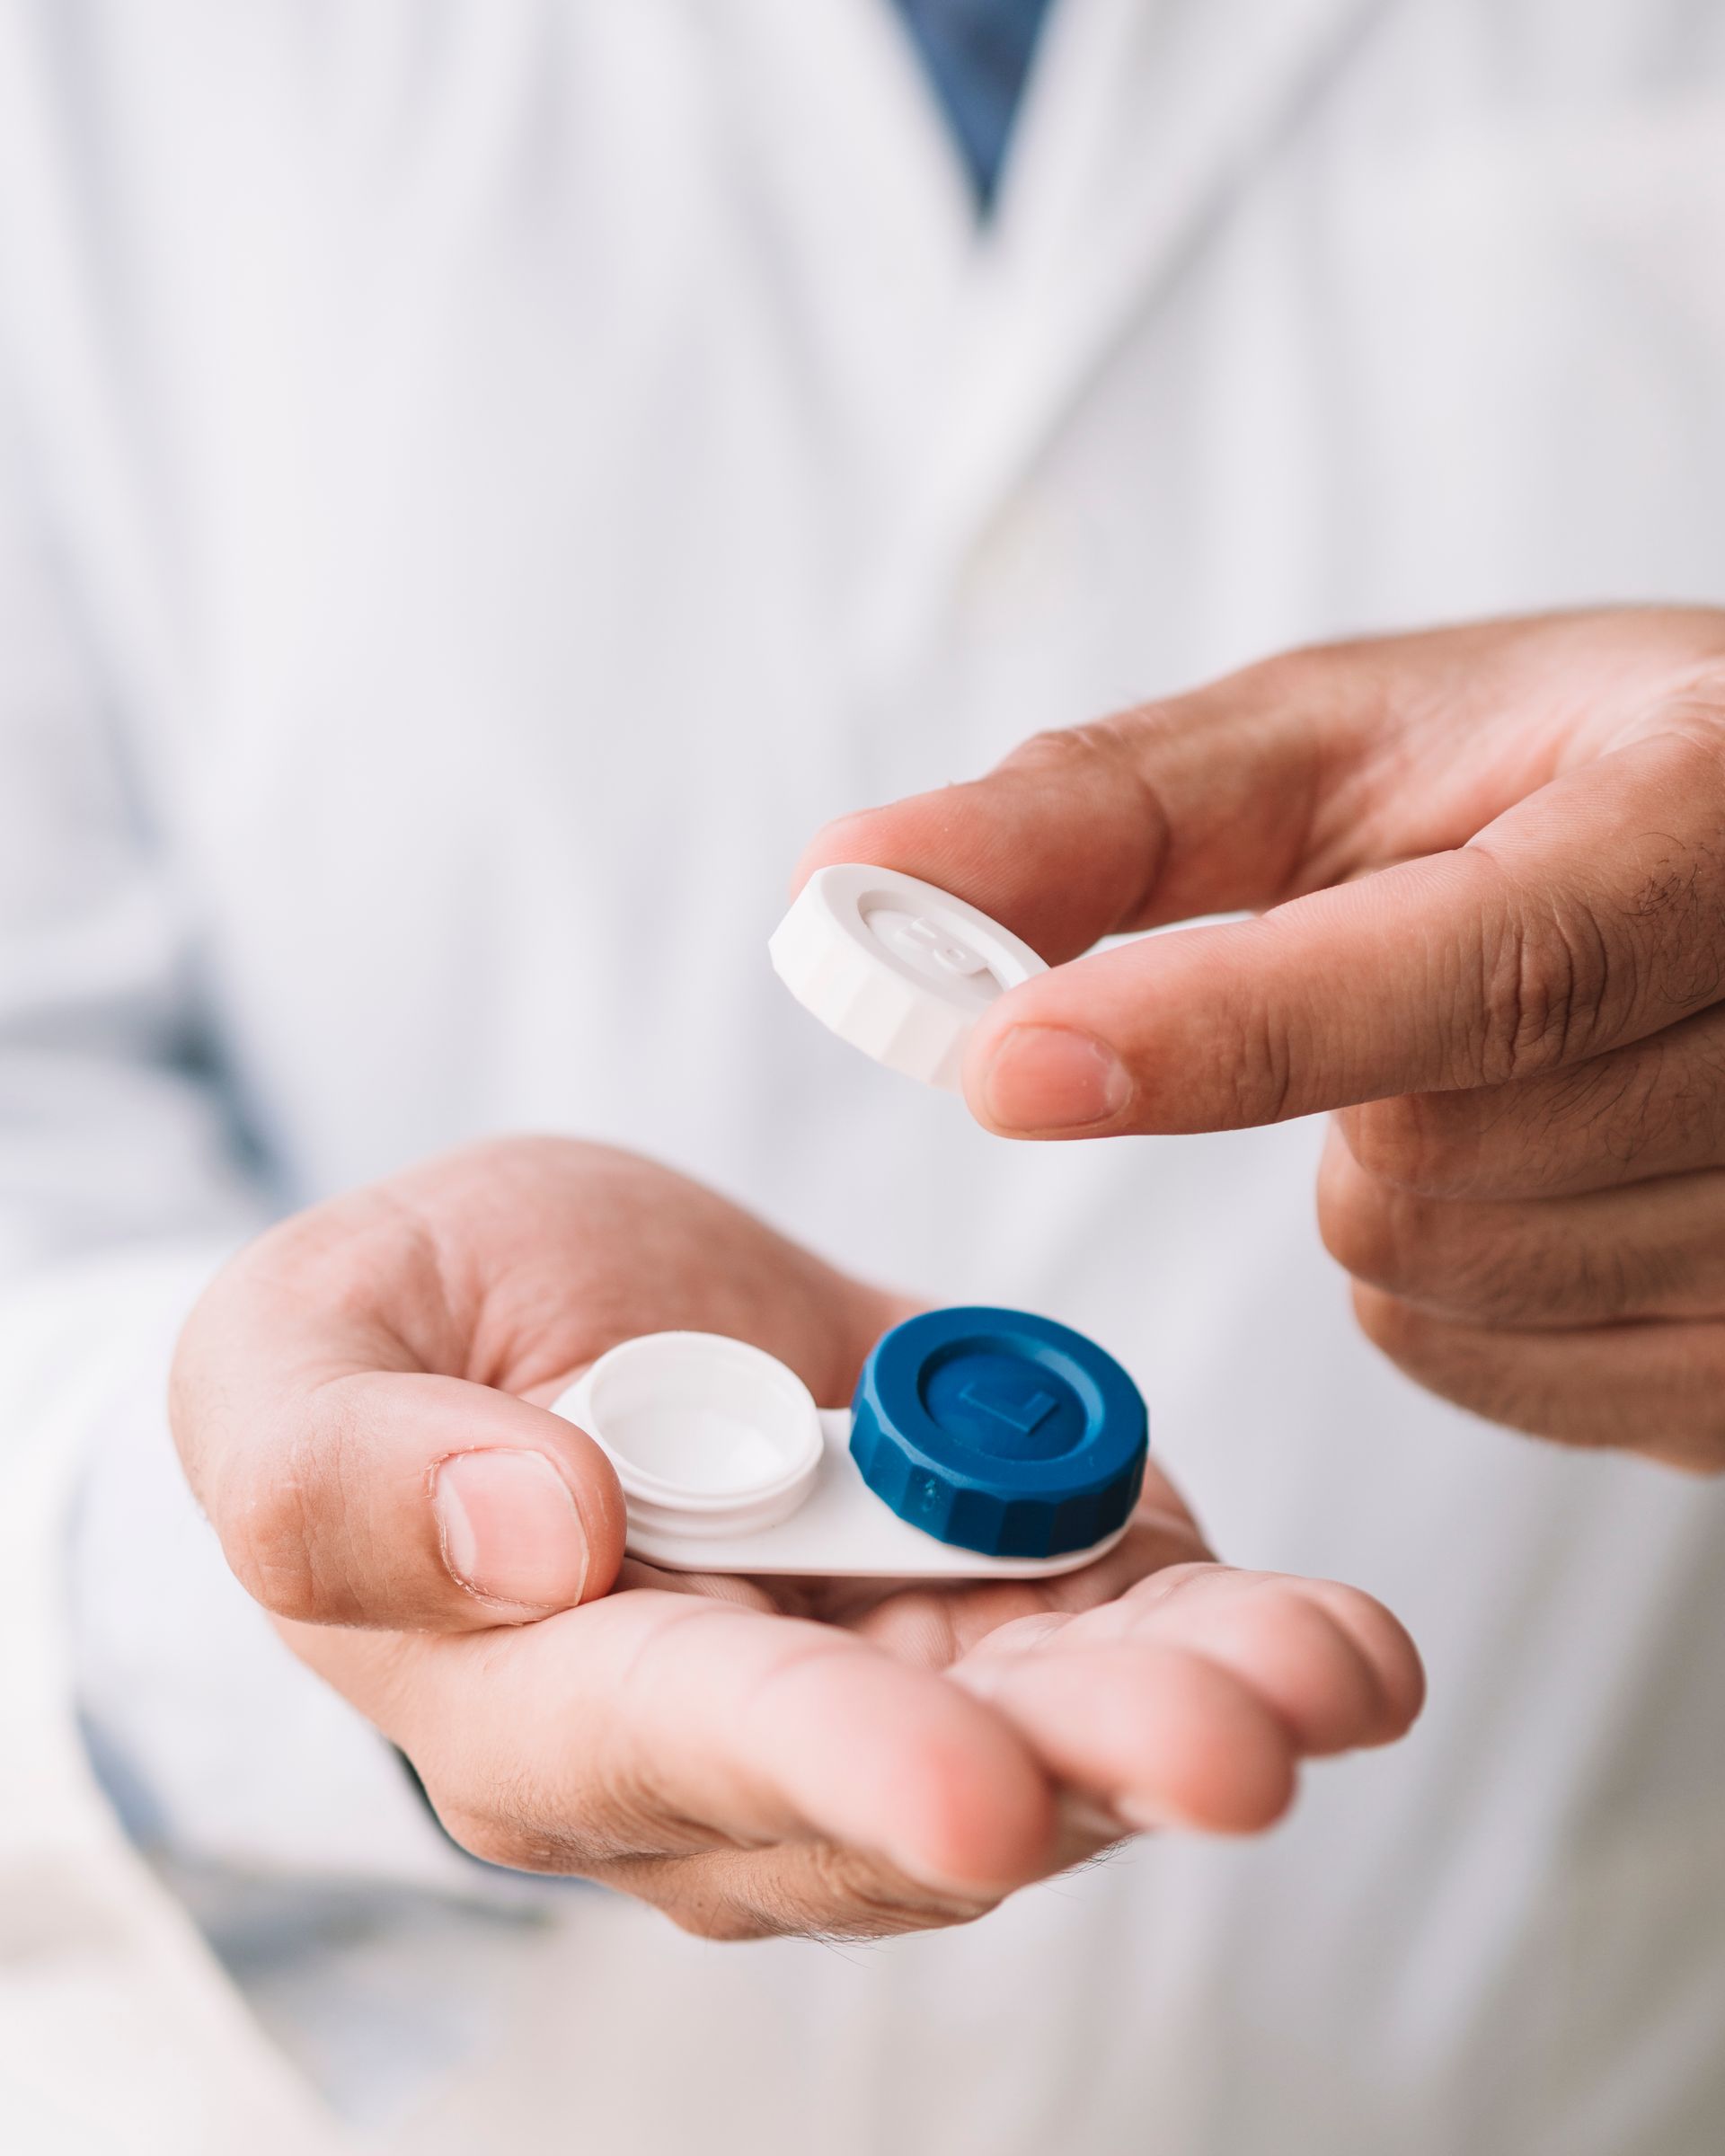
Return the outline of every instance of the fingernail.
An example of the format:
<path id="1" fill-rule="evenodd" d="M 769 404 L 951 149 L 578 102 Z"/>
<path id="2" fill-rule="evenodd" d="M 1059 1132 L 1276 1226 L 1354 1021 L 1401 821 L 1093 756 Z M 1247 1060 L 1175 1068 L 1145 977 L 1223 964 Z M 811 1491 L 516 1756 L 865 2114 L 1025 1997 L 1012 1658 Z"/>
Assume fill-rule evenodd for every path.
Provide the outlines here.
<path id="1" fill-rule="evenodd" d="M 1126 1107 L 1132 1091 L 1130 1076 L 1114 1052 L 1095 1038 L 1066 1029 L 1022 1025 L 1007 1031 L 988 1065 L 982 1099 L 989 1118 L 999 1130 L 1029 1133 L 1078 1128 L 1111 1119 Z"/>
<path id="2" fill-rule="evenodd" d="M 588 1553 L 585 1533 L 569 1486 L 550 1461 L 537 1453 L 506 1449 L 485 1449 L 453 1454 L 439 1464 L 434 1482 L 434 1504 L 445 1566 L 461 1587 L 487 1599 L 547 1611 L 571 1607 L 579 1603 L 588 1577 Z"/>

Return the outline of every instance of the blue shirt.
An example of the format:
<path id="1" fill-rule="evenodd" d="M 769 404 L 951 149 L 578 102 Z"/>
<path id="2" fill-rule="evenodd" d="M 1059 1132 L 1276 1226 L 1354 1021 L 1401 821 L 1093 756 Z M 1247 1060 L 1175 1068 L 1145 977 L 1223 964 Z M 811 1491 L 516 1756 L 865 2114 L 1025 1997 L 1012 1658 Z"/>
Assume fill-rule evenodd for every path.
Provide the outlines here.
<path id="1" fill-rule="evenodd" d="M 990 206 L 1050 0 L 895 0 L 916 46 L 969 168 L 981 211 Z"/>

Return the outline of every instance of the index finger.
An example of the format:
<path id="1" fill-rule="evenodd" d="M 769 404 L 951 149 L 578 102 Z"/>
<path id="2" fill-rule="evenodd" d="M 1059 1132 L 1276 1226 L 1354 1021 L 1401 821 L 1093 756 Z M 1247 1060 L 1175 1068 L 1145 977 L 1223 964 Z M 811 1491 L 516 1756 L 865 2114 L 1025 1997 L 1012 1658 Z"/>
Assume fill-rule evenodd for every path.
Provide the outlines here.
<path id="1" fill-rule="evenodd" d="M 855 861 L 901 870 L 955 893 L 1013 930 L 1053 964 L 1074 958 L 1101 936 L 1221 912 L 1262 908 L 1390 863 L 1459 846 L 1568 767 L 1606 750 L 1665 708 L 1690 702 L 1696 675 L 1716 674 L 1725 649 L 1721 615 L 1706 609 L 1641 609 L 1492 622 L 1287 652 L 1193 692 L 1027 742 L 985 777 L 837 819 L 817 835 L 799 864 L 798 882 L 820 865 Z"/>

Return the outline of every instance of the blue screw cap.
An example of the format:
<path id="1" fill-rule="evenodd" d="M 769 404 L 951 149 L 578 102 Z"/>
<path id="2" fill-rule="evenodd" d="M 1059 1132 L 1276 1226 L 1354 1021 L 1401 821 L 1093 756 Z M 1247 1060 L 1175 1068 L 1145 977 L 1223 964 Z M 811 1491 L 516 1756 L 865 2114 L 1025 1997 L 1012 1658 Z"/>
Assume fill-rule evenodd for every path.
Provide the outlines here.
<path id="1" fill-rule="evenodd" d="M 1146 1402 L 1126 1371 L 1093 1341 L 1046 1318 L 1009 1310 L 962 1306 L 917 1315 L 882 1336 L 863 1367 L 854 1400 L 851 1450 L 866 1483 L 897 1515 L 950 1545 L 1010 1558 L 1053 1557 L 1090 1547 L 1126 1524 L 1141 1489 L 1148 1444 Z"/>

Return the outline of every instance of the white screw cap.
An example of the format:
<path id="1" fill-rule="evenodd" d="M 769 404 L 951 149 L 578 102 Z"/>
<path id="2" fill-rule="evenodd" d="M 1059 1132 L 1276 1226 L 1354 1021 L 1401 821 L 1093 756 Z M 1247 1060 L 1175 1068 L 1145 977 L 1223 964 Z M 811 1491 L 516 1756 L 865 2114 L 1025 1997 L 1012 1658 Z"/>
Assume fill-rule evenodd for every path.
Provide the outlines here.
<path id="1" fill-rule="evenodd" d="M 880 1063 L 933 1085 L 957 1091 L 966 1039 L 983 1013 L 1004 992 L 1048 969 L 1035 951 L 978 909 L 930 884 L 900 873 L 863 864 L 836 864 L 810 877 L 768 943 L 774 968 L 800 1003 L 832 1031 Z"/>

